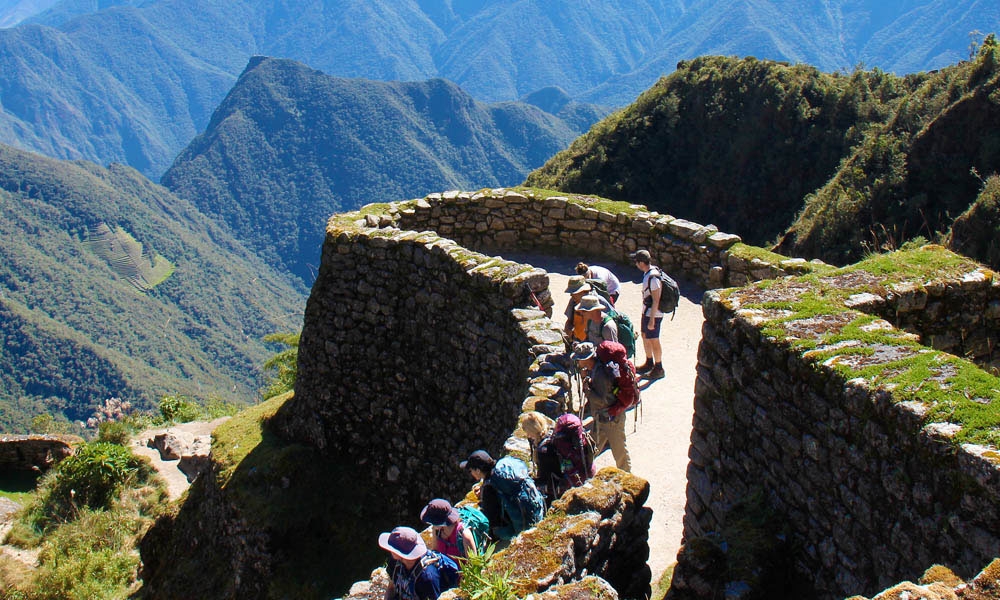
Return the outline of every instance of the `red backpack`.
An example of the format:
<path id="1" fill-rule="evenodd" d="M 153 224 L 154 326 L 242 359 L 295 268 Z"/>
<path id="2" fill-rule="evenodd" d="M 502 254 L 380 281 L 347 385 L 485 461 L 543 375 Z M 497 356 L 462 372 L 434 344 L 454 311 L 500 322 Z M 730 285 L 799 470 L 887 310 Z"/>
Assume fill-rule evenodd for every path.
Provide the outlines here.
<path id="1" fill-rule="evenodd" d="M 614 390 L 617 402 L 608 409 L 610 417 L 616 417 L 622 413 L 637 406 L 641 400 L 634 364 L 627 356 L 625 347 L 617 342 L 606 340 L 597 345 L 596 352 L 598 360 L 610 366 L 616 373 L 616 382 Z"/>

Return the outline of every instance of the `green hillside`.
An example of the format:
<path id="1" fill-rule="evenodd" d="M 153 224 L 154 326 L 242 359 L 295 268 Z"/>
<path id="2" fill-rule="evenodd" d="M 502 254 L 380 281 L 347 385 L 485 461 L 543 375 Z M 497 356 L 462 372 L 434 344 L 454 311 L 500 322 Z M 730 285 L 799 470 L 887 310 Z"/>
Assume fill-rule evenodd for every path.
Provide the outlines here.
<path id="1" fill-rule="evenodd" d="M 947 234 L 954 220 L 973 204 L 983 189 L 983 178 L 1000 170 L 1000 49 L 992 36 L 983 46 L 978 59 L 923 76 L 913 90 L 880 125 L 869 130 L 861 141 L 844 160 L 836 174 L 823 186 L 805 199 L 805 207 L 778 247 L 782 253 L 820 257 L 833 262 L 846 262 L 858 259 L 865 251 L 893 249 L 917 235 L 934 239 Z M 980 244 L 964 237 L 963 245 L 954 247 L 983 261 L 989 258 L 973 253 Z"/>
<path id="2" fill-rule="evenodd" d="M 161 178 L 164 185 L 230 227 L 238 237 L 273 264 L 289 270 L 309 283 L 317 267 L 326 219 L 336 211 L 354 209 L 366 203 L 421 196 L 436 190 L 512 185 L 579 134 L 579 130 L 537 107 L 521 103 L 481 104 L 444 79 L 413 83 L 390 83 L 331 77 L 293 61 L 256 57 L 214 114 L 206 132 L 195 139 Z"/>
<path id="3" fill-rule="evenodd" d="M 89 163 L 63 162 L 0 146 L 0 373 L 0 427 L 7 431 L 26 429 L 30 417 L 44 409 L 74 420 L 89 418 L 94 406 L 116 395 L 146 408 L 165 393 L 245 402 L 254 397 L 260 367 L 272 351 L 260 339 L 269 333 L 299 329 L 305 291 L 266 266 L 187 202 L 154 185 L 130 168 L 113 165 L 106 170 Z"/>
<path id="4" fill-rule="evenodd" d="M 612 115 L 528 177 L 526 185 L 593 194 L 645 204 L 656 210 L 720 227 L 758 245 L 777 242 L 779 252 L 845 264 L 873 250 L 892 249 L 917 236 L 935 239 L 946 235 L 952 222 L 976 200 L 984 186 L 983 178 L 1000 171 L 1000 147 L 997 52 L 995 39 L 988 37 L 975 61 L 901 78 L 879 71 L 856 71 L 850 75 L 822 73 L 810 67 L 746 59 L 706 57 L 683 63 L 626 109 Z M 977 247 L 973 241 L 964 240 L 965 248 Z"/>
<path id="5" fill-rule="evenodd" d="M 780 234 L 790 225 L 806 194 L 816 189 L 832 175 L 845 152 L 860 139 L 866 125 L 883 119 L 889 104 L 906 92 L 905 83 L 881 72 L 859 72 L 850 77 L 822 73 L 812 67 L 746 59 L 705 57 L 679 64 L 677 71 L 661 80 L 629 107 L 597 124 L 589 132 L 528 177 L 526 185 L 595 195 L 641 203 L 660 211 L 704 223 L 714 223 L 724 230 L 738 233 L 751 243 L 760 245 Z"/>

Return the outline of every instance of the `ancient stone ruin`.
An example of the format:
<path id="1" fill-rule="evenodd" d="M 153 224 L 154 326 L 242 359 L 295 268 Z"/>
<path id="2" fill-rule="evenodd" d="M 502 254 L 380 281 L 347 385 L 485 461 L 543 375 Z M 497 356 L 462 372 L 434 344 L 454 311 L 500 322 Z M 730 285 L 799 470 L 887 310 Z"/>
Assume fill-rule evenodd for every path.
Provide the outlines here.
<path id="1" fill-rule="evenodd" d="M 563 350 L 559 326 L 544 316 L 550 301 L 546 272 L 501 257 L 504 252 L 544 252 L 626 263 L 628 252 L 645 247 L 671 274 L 711 290 L 704 302 L 706 322 L 699 358 L 685 531 L 674 597 L 739 596 L 767 582 L 752 577 L 776 565 L 802 574 L 802 584 L 824 599 L 875 593 L 898 580 L 915 580 L 934 562 L 946 564 L 962 577 L 974 577 L 1000 549 L 998 420 L 992 417 L 1000 381 L 957 352 L 988 368 L 993 363 L 1000 298 L 993 274 L 936 247 L 898 256 L 899 270 L 883 264 L 840 269 L 774 255 L 739 244 L 739 237 L 624 203 L 530 191 L 485 190 L 474 193 L 451 192 L 400 203 L 374 205 L 330 219 L 318 278 L 307 306 L 295 395 L 269 421 L 280 437 L 365 469 L 400 521 L 411 521 L 430 496 L 465 497 L 470 482 L 454 463 L 478 447 L 497 455 L 517 451 L 517 415 L 545 403 L 563 404 L 570 393 L 569 377 L 543 358 Z M 643 597 L 650 583 L 645 561 L 645 481 L 609 468 L 591 485 L 562 498 L 535 533 L 525 533 L 497 558 L 537 597 Z M 225 507 L 217 531 L 239 531 L 242 542 L 225 545 L 230 590 L 242 597 L 262 597 L 279 558 L 270 550 L 276 532 L 248 529 L 237 502 L 222 489 L 204 489 L 206 495 Z M 746 543 L 739 516 L 767 514 L 759 523 L 781 523 L 779 544 L 765 533 Z M 775 553 L 780 561 L 739 571 L 731 548 Z M 355 587 L 358 599 L 379 593 L 379 574 Z M 932 254 L 948 268 L 921 267 Z M 195 483 L 211 487 L 212 476 Z"/>

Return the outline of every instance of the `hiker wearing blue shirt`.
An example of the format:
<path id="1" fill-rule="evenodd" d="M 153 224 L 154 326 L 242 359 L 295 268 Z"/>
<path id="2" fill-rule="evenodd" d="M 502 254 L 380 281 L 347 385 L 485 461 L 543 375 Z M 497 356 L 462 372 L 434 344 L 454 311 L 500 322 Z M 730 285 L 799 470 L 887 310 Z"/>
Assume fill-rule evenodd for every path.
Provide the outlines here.
<path id="1" fill-rule="evenodd" d="M 384 597 L 385 600 L 437 600 L 441 593 L 456 586 L 458 582 L 458 568 L 456 563 L 445 555 L 427 548 L 419 533 L 408 527 L 397 527 L 390 532 L 382 533 L 379 537 L 379 545 L 390 553 L 387 569 L 390 581 Z"/>

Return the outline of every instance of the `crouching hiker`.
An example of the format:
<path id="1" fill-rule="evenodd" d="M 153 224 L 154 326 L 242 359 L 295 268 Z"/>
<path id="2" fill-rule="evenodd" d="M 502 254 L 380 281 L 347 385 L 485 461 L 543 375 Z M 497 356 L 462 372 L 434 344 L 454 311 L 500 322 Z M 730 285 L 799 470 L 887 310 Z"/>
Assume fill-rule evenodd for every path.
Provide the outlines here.
<path id="1" fill-rule="evenodd" d="M 428 550 L 420 534 L 410 527 L 397 527 L 390 532 L 379 535 L 379 546 L 390 553 L 387 569 L 390 581 L 384 597 L 385 600 L 437 600 L 442 592 L 458 585 L 458 566 L 450 557 L 433 550 Z"/>
<path id="2" fill-rule="evenodd" d="M 471 555 L 482 553 L 486 546 L 489 530 L 489 522 L 483 513 L 467 505 L 456 510 L 447 499 L 433 499 L 421 512 L 420 520 L 432 526 L 433 536 L 428 545 L 429 549 L 440 552 L 454 559 L 457 563 Z"/>
<path id="3" fill-rule="evenodd" d="M 543 518 L 545 509 L 544 499 L 531 477 L 527 465 L 521 460 L 511 456 L 507 456 L 494 463 L 491 457 L 484 451 L 480 450 L 473 453 L 468 460 L 461 463 L 462 468 L 467 468 L 473 478 L 483 479 L 479 489 L 480 507 L 490 521 L 492 537 L 497 540 L 506 541 L 534 525 Z"/>

